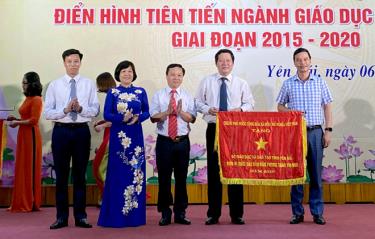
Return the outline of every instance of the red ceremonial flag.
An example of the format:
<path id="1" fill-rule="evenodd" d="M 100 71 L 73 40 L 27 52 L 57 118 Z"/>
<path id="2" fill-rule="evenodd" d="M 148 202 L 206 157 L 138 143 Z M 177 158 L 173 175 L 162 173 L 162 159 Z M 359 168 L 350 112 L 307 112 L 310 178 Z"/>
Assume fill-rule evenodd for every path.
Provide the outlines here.
<path id="1" fill-rule="evenodd" d="M 1 120 L 0 118 L 0 177 L 2 176 L 3 158 L 3 152 L 6 146 L 6 140 L 7 134 L 6 135 L 7 130 L 6 127 L 4 120 Z"/>
<path id="2" fill-rule="evenodd" d="M 306 130 L 306 125 L 301 112 L 219 112 L 217 117 L 216 134 L 216 145 L 218 150 L 221 179 L 222 183 L 227 184 L 251 184 L 274 185 L 281 185 L 304 184 L 306 176 L 306 155 L 307 151 Z"/>

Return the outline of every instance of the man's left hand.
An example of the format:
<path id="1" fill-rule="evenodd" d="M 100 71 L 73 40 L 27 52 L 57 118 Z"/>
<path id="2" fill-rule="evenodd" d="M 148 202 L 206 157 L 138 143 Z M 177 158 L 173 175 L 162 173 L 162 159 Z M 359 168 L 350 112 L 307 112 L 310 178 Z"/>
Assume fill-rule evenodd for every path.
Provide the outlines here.
<path id="1" fill-rule="evenodd" d="M 182 110 L 182 100 L 181 99 L 177 101 L 179 102 L 178 103 L 176 109 L 177 112 L 175 113 L 180 114 Z"/>
<path id="2" fill-rule="evenodd" d="M 323 138 L 323 147 L 326 148 L 330 145 L 331 139 L 331 135 L 332 133 L 328 131 L 325 131 Z"/>
<path id="3" fill-rule="evenodd" d="M 237 112 L 241 112 L 243 110 L 240 108 L 234 108 L 227 111 Z"/>
<path id="4" fill-rule="evenodd" d="M 75 113 L 80 113 L 82 110 L 82 108 L 79 103 L 77 98 L 76 97 L 73 101 L 72 106 L 72 111 L 77 112 Z"/>

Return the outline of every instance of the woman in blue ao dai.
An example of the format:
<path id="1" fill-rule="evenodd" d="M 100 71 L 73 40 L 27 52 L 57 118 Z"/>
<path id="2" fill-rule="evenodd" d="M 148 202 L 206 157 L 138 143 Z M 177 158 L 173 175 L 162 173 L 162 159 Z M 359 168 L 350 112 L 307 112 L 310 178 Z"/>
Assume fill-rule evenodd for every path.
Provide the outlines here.
<path id="1" fill-rule="evenodd" d="M 109 155 L 106 179 L 104 188 L 103 199 L 98 221 L 98 226 L 109 227 L 132 227 L 146 224 L 146 200 L 145 169 L 145 158 L 143 134 L 141 123 L 149 118 L 149 109 L 147 95 L 144 89 L 140 87 L 136 87 L 132 84 L 137 77 L 136 71 L 133 63 L 129 61 L 124 61 L 119 63 L 115 70 L 115 79 L 120 82 L 119 86 L 108 91 L 104 108 L 104 119 L 113 123 L 110 130 L 109 149 Z"/>

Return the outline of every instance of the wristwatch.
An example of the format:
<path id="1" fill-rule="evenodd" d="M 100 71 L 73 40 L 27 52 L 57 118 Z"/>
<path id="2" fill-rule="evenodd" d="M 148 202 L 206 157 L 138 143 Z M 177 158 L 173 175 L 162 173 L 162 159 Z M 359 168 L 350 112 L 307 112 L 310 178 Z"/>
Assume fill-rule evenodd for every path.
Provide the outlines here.
<path id="1" fill-rule="evenodd" d="M 325 130 L 326 131 L 332 132 L 333 130 L 333 128 L 331 127 L 326 127 Z"/>

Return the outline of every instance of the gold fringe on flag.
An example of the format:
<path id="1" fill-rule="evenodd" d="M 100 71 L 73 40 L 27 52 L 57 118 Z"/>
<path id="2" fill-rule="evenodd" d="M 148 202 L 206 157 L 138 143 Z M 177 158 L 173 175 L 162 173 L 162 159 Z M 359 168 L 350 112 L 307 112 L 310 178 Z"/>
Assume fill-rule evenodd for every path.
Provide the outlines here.
<path id="1" fill-rule="evenodd" d="M 218 152 L 218 160 L 220 171 L 220 176 L 222 184 L 238 184 L 259 185 L 282 186 L 294 185 L 299 184 L 304 184 L 306 180 L 307 168 L 306 170 L 307 142 L 307 135 L 306 122 L 303 117 L 300 117 L 299 120 L 301 139 L 302 140 L 301 144 L 302 148 L 300 152 L 299 158 L 303 161 L 303 167 L 303 177 L 297 177 L 285 179 L 265 179 L 249 178 L 223 177 L 223 168 L 221 164 L 223 163 L 221 159 L 220 131 L 220 117 L 216 116 L 216 129 L 214 149 Z"/>

